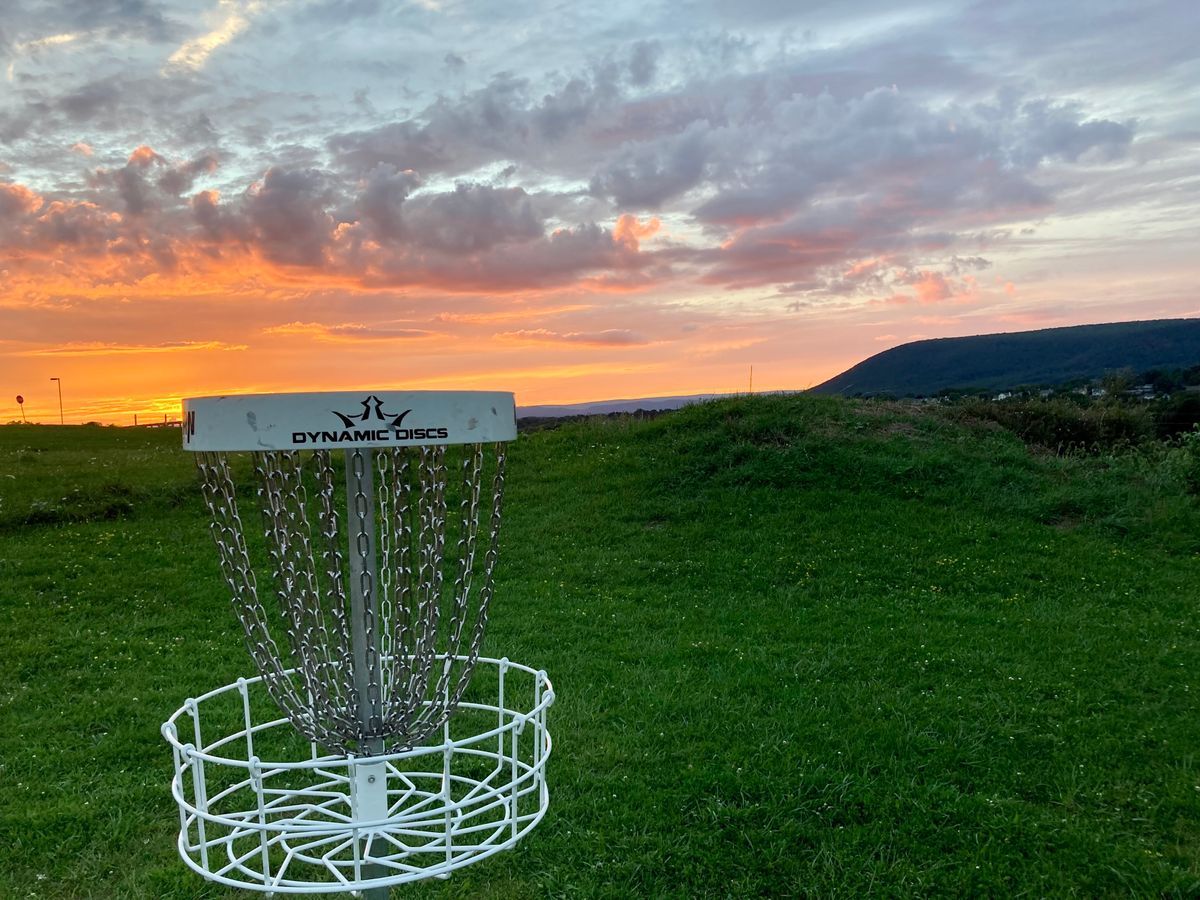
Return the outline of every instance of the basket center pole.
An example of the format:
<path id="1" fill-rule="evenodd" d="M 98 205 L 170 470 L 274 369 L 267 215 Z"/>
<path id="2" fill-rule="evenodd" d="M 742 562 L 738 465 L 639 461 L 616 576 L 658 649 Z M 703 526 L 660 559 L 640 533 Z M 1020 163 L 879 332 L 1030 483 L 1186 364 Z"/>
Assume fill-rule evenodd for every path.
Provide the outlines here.
<path id="1" fill-rule="evenodd" d="M 352 660 L 355 691 L 357 695 L 357 715 L 361 733 L 368 736 L 360 748 L 363 753 L 371 755 L 383 752 L 379 603 L 377 592 L 378 574 L 376 547 L 374 467 L 373 452 L 367 449 L 346 450 L 347 527 L 349 539 Z M 387 816 L 387 781 L 386 764 L 367 764 L 358 767 L 355 818 L 361 822 Z M 362 894 L 367 900 L 388 900 L 389 887 L 368 889 Z M 362 867 L 365 878 L 381 877 L 387 874 L 384 867 L 372 864 Z M 370 853 L 371 841 L 363 849 Z"/>

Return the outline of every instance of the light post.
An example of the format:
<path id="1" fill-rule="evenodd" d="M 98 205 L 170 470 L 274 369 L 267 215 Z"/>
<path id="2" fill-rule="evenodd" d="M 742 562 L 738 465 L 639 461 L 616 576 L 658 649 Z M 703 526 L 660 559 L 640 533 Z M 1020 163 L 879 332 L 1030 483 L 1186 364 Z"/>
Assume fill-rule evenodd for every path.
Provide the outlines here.
<path id="1" fill-rule="evenodd" d="M 57 377 L 51 377 L 50 380 L 58 383 L 58 394 L 60 413 L 60 425 L 65 424 L 63 413 L 61 383 L 61 379 Z"/>

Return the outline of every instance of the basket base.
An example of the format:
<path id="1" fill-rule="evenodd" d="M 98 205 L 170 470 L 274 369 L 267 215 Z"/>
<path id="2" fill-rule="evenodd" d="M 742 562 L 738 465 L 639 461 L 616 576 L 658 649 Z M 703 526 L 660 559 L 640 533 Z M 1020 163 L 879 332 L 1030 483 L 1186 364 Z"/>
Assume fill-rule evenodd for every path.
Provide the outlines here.
<path id="1" fill-rule="evenodd" d="M 307 894 L 359 891 L 448 875 L 514 845 L 542 820 L 550 801 L 544 771 L 552 747 L 544 716 L 555 695 L 545 674 L 504 660 L 479 659 L 499 668 L 497 703 L 461 703 L 471 721 L 492 721 L 495 727 L 457 738 L 447 726 L 442 744 L 376 757 L 355 758 L 323 755 L 313 746 L 309 759 L 267 763 L 253 754 L 254 744 L 267 745 L 273 730 L 286 736 L 291 727 L 285 718 L 255 725 L 249 712 L 259 680 L 243 680 L 188 702 L 162 728 L 174 748 L 176 766 L 171 788 L 180 809 L 179 853 L 186 864 L 209 881 L 265 892 Z M 205 741 L 205 713 L 220 721 L 217 708 L 223 695 L 244 707 L 242 728 Z M 505 705 L 505 695 L 531 697 L 529 712 L 516 712 Z M 180 743 L 180 731 L 195 736 L 195 743 Z M 229 756 L 233 747 L 244 747 L 248 753 Z M 527 681 L 522 692 L 515 683 L 518 675 Z"/>

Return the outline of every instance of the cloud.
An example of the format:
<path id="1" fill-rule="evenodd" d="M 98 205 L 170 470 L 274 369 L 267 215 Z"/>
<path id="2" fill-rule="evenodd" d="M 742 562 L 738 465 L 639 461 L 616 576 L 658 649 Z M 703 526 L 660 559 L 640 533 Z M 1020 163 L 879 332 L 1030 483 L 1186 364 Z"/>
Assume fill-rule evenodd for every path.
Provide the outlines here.
<path id="1" fill-rule="evenodd" d="M 361 175 L 384 163 L 399 169 L 412 169 L 424 177 L 436 174 L 459 175 L 501 159 L 523 159 L 552 170 L 575 171 L 597 156 L 592 129 L 605 126 L 604 115 L 621 109 L 620 71 L 610 66 L 596 66 L 571 76 L 554 90 L 538 93 L 529 79 L 505 72 L 495 75 L 484 85 L 455 96 L 440 96 L 413 116 L 367 129 L 335 133 L 326 140 L 336 167 Z"/>
<path id="2" fill-rule="evenodd" d="M 524 242 L 542 237 L 544 233 L 542 220 L 535 211 L 528 195 L 523 188 L 497 188 L 476 184 L 458 184 L 453 191 L 420 196 L 409 201 L 405 211 L 405 233 L 414 244 L 445 253 L 473 253 L 491 248 L 501 243 Z"/>
<path id="3" fill-rule="evenodd" d="M 411 171 L 425 173 L 437 172 L 449 166 L 452 157 L 450 149 L 444 147 L 427 126 L 409 120 L 387 124 L 369 130 L 336 134 L 326 140 L 336 162 L 342 167 L 355 172 L 365 173 L 384 167 L 397 171 Z"/>
<path id="4" fill-rule="evenodd" d="M 878 288 L 890 288 L 895 290 L 890 296 L 872 298 L 868 304 L 874 306 L 907 306 L 913 304 L 929 306 L 950 302 L 967 303 L 977 300 L 979 295 L 975 277 L 969 274 L 958 277 L 950 276 L 943 272 L 925 269 L 914 269 L 896 268 L 879 278 L 873 285 Z M 916 317 L 919 322 L 937 322 L 937 317 Z"/>
<path id="5" fill-rule="evenodd" d="M 44 203 L 43 198 L 27 187 L 19 184 L 0 182 L 0 222 L 26 216 L 36 212 Z"/>
<path id="6" fill-rule="evenodd" d="M 90 122 L 103 114 L 111 114 L 117 110 L 123 98 L 118 80 L 114 78 L 104 78 L 87 84 L 63 95 L 56 104 L 58 109 L 65 113 L 68 120 L 74 123 Z"/>
<path id="7" fill-rule="evenodd" d="M 359 341 L 384 341 L 417 339 L 435 336 L 437 332 L 422 329 L 402 328 L 386 325 L 371 325 L 360 323 L 347 323 L 328 325 L 320 323 L 296 321 L 262 329 L 262 333 L 266 334 L 311 337 L 319 340 L 340 342 Z"/>
<path id="8" fill-rule="evenodd" d="M 365 283 L 374 286 L 397 286 L 418 285 L 446 291 L 476 291 L 504 293 L 554 288 L 572 284 L 588 278 L 599 278 L 615 286 L 636 284 L 657 260 L 622 241 L 615 240 L 611 230 L 594 223 L 556 230 L 539 238 L 494 244 L 470 254 L 447 253 L 420 245 L 403 243 L 379 249 L 368 258 L 356 255 L 345 258 L 354 270 L 361 273 Z"/>
<path id="9" fill-rule="evenodd" d="M 640 240 L 654 236 L 662 226 L 659 218 L 653 216 L 644 222 L 639 221 L 637 217 L 626 213 L 619 217 L 613 231 L 614 240 L 624 243 L 636 250 L 640 248 Z"/>
<path id="10" fill-rule="evenodd" d="M 159 42 L 171 40 L 179 28 L 178 24 L 169 18 L 164 11 L 164 4 L 155 0 L 89 0 L 85 3 L 22 4 L 15 12 L 15 24 L 20 25 L 22 31 L 60 32 L 31 43 L 52 44 L 69 43 L 64 38 L 80 39 L 87 37 L 120 38 Z"/>
<path id="11" fill-rule="evenodd" d="M 61 45 L 77 41 L 82 35 L 78 32 L 70 32 L 51 35 L 41 38 L 15 44 L 13 48 L 15 52 L 24 52 L 35 51 L 42 48 Z"/>
<path id="12" fill-rule="evenodd" d="M 557 332 L 545 329 L 525 329 L 499 333 L 498 337 L 515 340 L 537 342 L 575 344 L 602 347 L 612 347 L 640 345 L 649 343 L 648 339 L 637 333 L 627 329 L 608 329 L 592 332 Z"/>
<path id="13" fill-rule="evenodd" d="M 218 164 L 217 156 L 212 153 L 202 153 L 201 155 L 175 166 L 170 167 L 160 175 L 157 181 L 158 188 L 171 195 L 178 196 L 192 189 L 195 181 L 199 176 L 211 174 L 216 171 Z"/>
<path id="14" fill-rule="evenodd" d="M 401 207 L 410 194 L 420 186 L 421 178 L 411 169 L 400 170 L 389 163 L 377 164 L 364 181 L 357 200 L 357 206 L 362 219 L 368 226 L 373 237 L 385 241 L 398 240 L 402 234 Z"/>
<path id="15" fill-rule="evenodd" d="M 76 342 L 63 345 L 19 351 L 13 355 L 32 357 L 78 357 L 193 352 L 232 351 L 244 351 L 250 348 L 245 344 L 232 344 L 219 341 L 178 341 L 147 344 L 124 344 L 104 342 Z"/>
<path id="16" fill-rule="evenodd" d="M 361 83 L 331 69 L 328 94 L 307 77 L 267 90 L 200 72 L 213 52 L 237 37 L 272 55 L 314 21 L 365 41 L 386 22 L 387 8 L 373 0 L 320 0 L 293 16 L 270 17 L 266 2 L 223 0 L 210 23 L 177 48 L 168 79 L 101 69 L 59 91 L 26 88 L 21 109 L 0 107 L 0 133 L 31 133 L 72 122 L 71 136 L 113 126 L 139 131 L 161 120 L 171 123 L 152 146 L 135 141 L 125 163 L 113 162 L 115 142 L 96 144 L 97 167 L 82 186 L 76 170 L 39 178 L 44 206 L 6 229 L 3 248 L 48 255 L 55 234 L 90 257 L 106 257 L 105 278 L 138 278 L 160 268 L 192 275 L 242 259 L 362 288 L 511 294 L 565 289 L 649 292 L 766 288 L 796 296 L 868 300 L 897 294 L 942 303 L 936 283 L 901 284 L 887 268 L 937 273 L 957 297 L 962 279 L 997 256 L 979 235 L 1012 231 L 1053 213 L 1063 194 L 1084 207 L 1101 201 L 1079 187 L 1098 183 L 1099 168 L 1120 166 L 1125 173 L 1141 124 L 1100 104 L 1054 96 L 1053 85 L 988 80 L 982 62 L 951 53 L 942 42 L 915 42 L 928 24 L 917 20 L 798 50 L 794 37 L 659 34 L 599 46 L 587 61 L 550 72 L 497 67 L 479 43 L 440 45 L 426 61 L 459 84 L 476 71 L 496 72 L 485 81 L 421 91 L 371 80 L 371 103 Z M 326 66 L 342 44 L 314 41 L 291 50 Z M 33 35 L 92 33 L 66 14 Z M 169 22 L 158 7 L 144 3 L 125 12 Z"/>
<path id="17" fill-rule="evenodd" d="M 708 129 L 701 123 L 692 123 L 684 132 L 652 142 L 645 142 L 625 150 L 620 157 L 592 178 L 589 189 L 595 194 L 610 197 L 619 209 L 657 209 L 667 202 L 680 196 L 700 183 L 704 176 L 709 150 L 707 144 Z"/>
<path id="18" fill-rule="evenodd" d="M 917 301 L 922 304 L 927 305 L 943 301 L 951 297 L 955 291 L 945 276 L 941 272 L 922 271 L 909 276 L 906 280 L 914 289 Z"/>
<path id="19" fill-rule="evenodd" d="M 319 267 L 325 263 L 325 252 L 331 241 L 334 221 L 328 210 L 333 200 L 332 187 L 326 174 L 316 169 L 291 171 L 273 167 L 266 172 L 262 180 L 252 185 L 247 193 L 244 204 L 245 218 L 256 245 L 270 261 L 288 265 Z"/>
<path id="20" fill-rule="evenodd" d="M 224 16 L 215 28 L 184 43 L 171 54 L 167 62 L 168 67 L 176 67 L 197 70 L 204 66 L 213 52 L 232 41 L 248 27 L 252 18 L 261 12 L 264 6 L 263 0 L 219 0 L 219 10 Z"/>
<path id="21" fill-rule="evenodd" d="M 371 237 L 387 244 L 399 243 L 440 253 L 477 253 L 502 243 L 528 241 L 544 235 L 543 222 L 523 188 L 497 188 L 485 184 L 459 183 L 451 191 L 431 192 L 409 198 L 420 182 L 411 169 L 402 172 L 381 164 L 368 177 L 357 200 L 358 219 L 366 223 Z"/>
<path id="22" fill-rule="evenodd" d="M 657 73 L 658 61 L 661 51 L 661 45 L 658 41 L 642 40 L 634 43 L 631 49 L 628 66 L 629 70 L 629 77 L 632 84 L 639 87 L 647 86 L 653 81 Z"/>
<path id="23" fill-rule="evenodd" d="M 236 242 L 244 245 L 248 243 L 250 238 L 248 225 L 238 213 L 228 209 L 221 204 L 219 190 L 204 190 L 195 194 L 190 201 L 191 213 L 200 230 L 200 239 L 210 243 L 212 252 L 219 255 L 219 246 L 231 242 Z"/>

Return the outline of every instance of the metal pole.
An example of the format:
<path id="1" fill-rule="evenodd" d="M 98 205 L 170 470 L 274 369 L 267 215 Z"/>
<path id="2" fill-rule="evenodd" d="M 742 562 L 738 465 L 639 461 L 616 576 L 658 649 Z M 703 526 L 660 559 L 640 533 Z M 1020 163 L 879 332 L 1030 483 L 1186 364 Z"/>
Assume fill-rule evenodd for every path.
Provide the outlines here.
<path id="1" fill-rule="evenodd" d="M 381 721 L 382 711 L 377 580 L 375 509 L 376 501 L 373 480 L 374 459 L 372 450 L 356 449 L 345 451 L 350 571 L 352 660 L 359 723 L 366 730 Z M 358 813 L 368 820 L 386 815 L 387 805 L 386 764 L 357 766 Z M 364 900 L 389 900 L 390 888 L 382 887 L 363 891 Z M 371 755 L 383 752 L 383 738 L 373 738 L 364 749 Z M 382 865 L 364 866 L 364 875 L 369 878 L 388 874 Z M 373 630 L 367 631 L 368 620 L 374 624 Z M 371 685 L 375 685 L 375 697 L 371 696 Z"/>
<path id="2" fill-rule="evenodd" d="M 58 387 L 58 396 L 60 412 L 60 425 L 65 424 L 63 414 L 63 409 L 61 385 L 61 378 L 55 377 L 51 377 L 50 380 L 56 382 Z"/>

